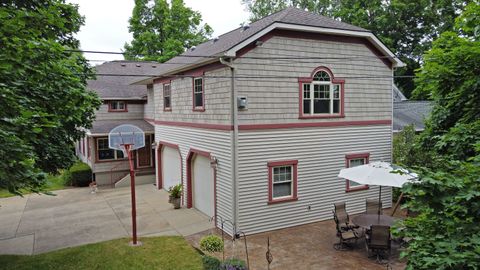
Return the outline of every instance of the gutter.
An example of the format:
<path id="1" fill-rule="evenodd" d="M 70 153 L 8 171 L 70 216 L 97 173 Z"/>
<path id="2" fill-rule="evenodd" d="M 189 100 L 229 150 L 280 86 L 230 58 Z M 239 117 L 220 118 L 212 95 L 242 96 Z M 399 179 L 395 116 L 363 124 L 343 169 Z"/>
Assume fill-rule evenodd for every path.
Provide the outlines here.
<path id="1" fill-rule="evenodd" d="M 239 131 L 238 125 L 237 94 L 237 90 L 235 87 L 235 67 L 233 64 L 233 58 L 225 58 L 221 57 L 223 58 L 219 58 L 221 64 L 225 65 L 230 67 L 231 75 L 231 122 L 233 127 L 232 142 L 232 170 L 233 174 L 232 181 L 232 191 L 233 195 L 232 206 L 232 222 L 233 226 L 232 230 L 232 235 L 235 235 L 237 231 L 238 221 L 238 135 Z M 228 59 L 229 61 L 225 60 Z"/>

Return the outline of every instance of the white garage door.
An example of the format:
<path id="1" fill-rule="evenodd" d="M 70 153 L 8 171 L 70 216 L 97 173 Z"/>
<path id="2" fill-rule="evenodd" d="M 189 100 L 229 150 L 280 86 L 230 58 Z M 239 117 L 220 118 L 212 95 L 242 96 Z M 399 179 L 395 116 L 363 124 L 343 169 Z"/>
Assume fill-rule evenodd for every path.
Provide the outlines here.
<path id="1" fill-rule="evenodd" d="M 192 161 L 192 178 L 193 188 L 192 192 L 193 200 L 193 206 L 210 217 L 213 217 L 214 213 L 214 179 L 213 170 L 210 165 L 210 160 L 205 157 L 197 155 Z"/>
<path id="2" fill-rule="evenodd" d="M 163 188 L 166 190 L 172 186 L 176 185 L 181 183 L 181 163 L 179 154 L 177 149 L 170 147 L 163 147 L 161 160 L 162 164 L 162 172 Z"/>

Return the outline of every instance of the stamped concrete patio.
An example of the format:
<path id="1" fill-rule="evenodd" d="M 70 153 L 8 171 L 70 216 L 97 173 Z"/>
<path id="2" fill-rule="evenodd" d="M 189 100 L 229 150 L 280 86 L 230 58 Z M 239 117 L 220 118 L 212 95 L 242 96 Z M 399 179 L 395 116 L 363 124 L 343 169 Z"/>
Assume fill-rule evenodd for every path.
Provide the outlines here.
<path id="1" fill-rule="evenodd" d="M 95 194 L 90 194 L 90 188 L 76 188 L 64 190 L 55 191 L 56 196 L 30 194 L 23 197 L 15 197 L 0 199 L 0 254 L 36 254 L 63 248 L 131 236 L 131 221 L 130 188 L 105 189 L 100 190 Z M 207 230 L 213 226 L 208 217 L 194 209 L 183 209 L 175 210 L 168 202 L 168 194 L 162 190 L 157 190 L 155 186 L 150 184 L 137 186 L 137 228 L 139 236 L 180 235 L 186 236 Z"/>
<path id="2" fill-rule="evenodd" d="M 378 270 L 391 269 L 396 270 L 405 269 L 405 261 L 399 260 L 399 252 L 398 245 L 393 245 L 389 266 L 392 268 L 387 268 L 387 264 L 379 264 L 373 259 L 368 258 L 364 240 L 363 238 L 358 240 L 357 244 L 353 250 L 345 251 L 338 251 L 333 248 L 334 243 L 338 242 L 335 233 L 335 223 L 332 220 L 328 221 L 318 222 L 300 226 L 247 236 L 247 243 L 251 269 L 260 270 L 267 270 L 266 254 L 267 250 L 267 238 L 270 237 L 270 249 L 274 259 L 269 269 L 274 270 L 294 269 L 297 270 L 329 270 L 333 269 Z M 225 252 L 226 258 L 233 256 L 246 260 L 245 246 L 243 238 L 236 240 L 234 245 L 229 238 L 225 243 Z M 185 237 L 194 247 L 199 247 L 199 240 L 205 235 L 212 233 L 212 230 Z M 222 259 L 222 253 L 215 254 L 218 258 Z M 220 235 L 219 230 L 214 233 Z M 384 212 L 389 213 L 390 209 Z"/>

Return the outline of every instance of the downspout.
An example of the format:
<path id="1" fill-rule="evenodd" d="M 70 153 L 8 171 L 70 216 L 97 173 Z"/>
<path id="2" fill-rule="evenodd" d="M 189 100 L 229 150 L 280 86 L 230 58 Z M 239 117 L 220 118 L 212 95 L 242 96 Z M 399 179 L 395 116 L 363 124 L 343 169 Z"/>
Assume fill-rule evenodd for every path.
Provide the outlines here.
<path id="1" fill-rule="evenodd" d="M 233 64 L 233 59 L 229 57 L 229 61 L 223 58 L 220 58 L 220 63 L 229 67 L 231 72 L 231 122 L 233 127 L 232 150 L 232 170 L 233 174 L 232 181 L 232 218 L 233 227 L 232 236 L 234 237 L 236 233 L 237 229 L 238 213 L 238 191 L 238 139 L 238 117 L 237 90 L 235 87 L 235 67 Z"/>

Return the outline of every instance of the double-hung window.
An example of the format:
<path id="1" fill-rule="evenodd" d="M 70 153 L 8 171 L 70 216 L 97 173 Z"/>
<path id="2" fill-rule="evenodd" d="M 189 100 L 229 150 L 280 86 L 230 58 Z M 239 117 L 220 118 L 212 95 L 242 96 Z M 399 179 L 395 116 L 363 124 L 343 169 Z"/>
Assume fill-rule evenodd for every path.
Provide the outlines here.
<path id="1" fill-rule="evenodd" d="M 286 201 L 297 200 L 297 160 L 292 161 L 268 162 L 269 176 L 269 203 L 281 202 Z"/>
<path id="2" fill-rule="evenodd" d="M 98 138 L 97 141 L 97 150 L 98 160 L 101 161 L 110 160 L 123 159 L 124 157 L 123 151 L 111 149 L 110 150 L 109 145 L 108 138 Z"/>
<path id="3" fill-rule="evenodd" d="M 194 78 L 193 81 L 193 109 L 196 110 L 203 110 L 204 108 L 204 91 L 203 78 L 199 77 L 201 78 Z"/>
<path id="4" fill-rule="evenodd" d="M 171 110 L 171 85 L 169 84 L 164 84 L 163 87 L 163 96 L 164 106 L 164 110 L 167 111 Z"/>
<path id="5" fill-rule="evenodd" d="M 346 164 L 347 168 L 359 166 L 364 165 L 369 163 L 369 153 L 359 153 L 361 154 L 356 154 L 346 155 Z M 346 180 L 346 192 L 368 189 L 368 185 L 363 185 L 358 183 L 354 181 Z"/>
<path id="6" fill-rule="evenodd" d="M 127 110 L 127 106 L 125 101 L 110 101 L 109 104 L 109 111 L 116 112 L 126 112 Z"/>
<path id="7" fill-rule="evenodd" d="M 322 117 L 336 117 L 343 116 L 342 98 L 343 81 L 334 79 L 330 72 L 325 68 L 321 69 L 317 69 L 311 78 L 301 78 L 301 99 L 300 106 L 302 106 L 301 111 L 301 117 L 309 118 Z"/>

